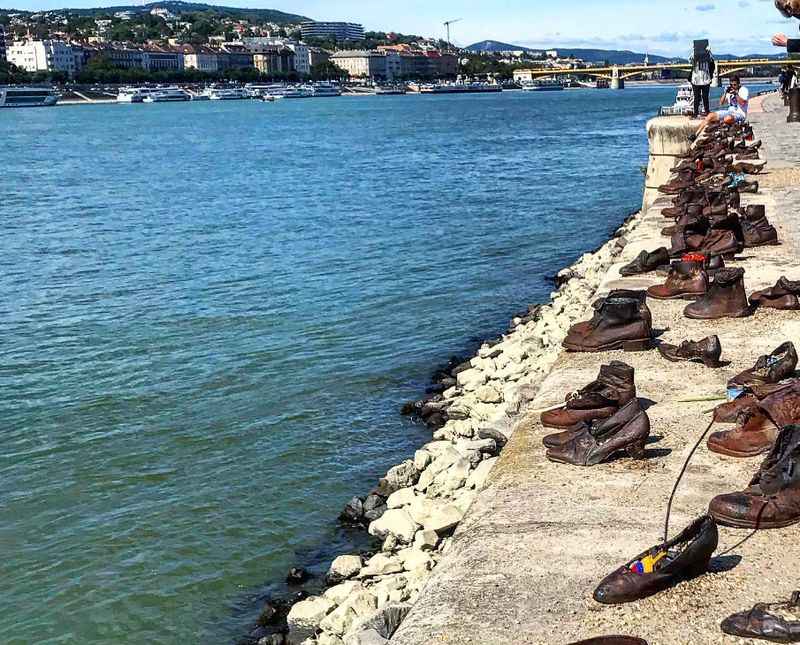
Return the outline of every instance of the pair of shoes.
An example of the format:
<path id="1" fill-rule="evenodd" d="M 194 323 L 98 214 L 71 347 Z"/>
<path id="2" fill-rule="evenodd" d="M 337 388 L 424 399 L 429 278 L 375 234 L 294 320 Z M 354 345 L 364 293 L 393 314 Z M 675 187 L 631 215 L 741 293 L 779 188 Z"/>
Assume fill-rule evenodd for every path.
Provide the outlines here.
<path id="1" fill-rule="evenodd" d="M 643 351 L 651 348 L 653 335 L 651 313 L 646 303 L 646 295 L 644 291 L 616 290 L 595 305 L 595 313 L 592 319 L 572 326 L 562 344 L 570 352 L 601 352 L 621 349 L 625 351 Z"/>
<path id="2" fill-rule="evenodd" d="M 727 634 L 744 638 L 758 639 L 781 643 L 793 643 L 800 642 L 800 591 L 795 591 L 789 600 L 784 602 L 768 604 L 756 604 L 751 610 L 734 614 L 724 620 L 721 624 L 722 631 Z"/>
<path id="3" fill-rule="evenodd" d="M 620 361 L 614 361 L 601 367 L 597 379 L 567 397 L 563 407 L 542 413 L 541 422 L 544 427 L 559 429 L 568 429 L 582 423 L 611 417 L 624 405 L 636 398 L 636 389 L 634 368 Z"/>
<path id="4" fill-rule="evenodd" d="M 633 398 L 609 418 L 583 422 L 563 432 L 546 436 L 542 441 L 547 448 L 546 456 L 550 461 L 580 466 L 593 466 L 603 462 L 620 452 L 627 452 L 630 457 L 636 459 L 644 459 L 646 442 L 650 434 L 650 420 L 637 399 Z"/>
<path id="5" fill-rule="evenodd" d="M 752 480 L 748 488 L 742 491 L 720 495 L 714 498 L 709 505 L 709 513 L 720 524 L 736 528 L 749 529 L 765 529 L 782 528 L 800 522 L 800 425 L 788 425 L 781 430 L 769 454 Z"/>

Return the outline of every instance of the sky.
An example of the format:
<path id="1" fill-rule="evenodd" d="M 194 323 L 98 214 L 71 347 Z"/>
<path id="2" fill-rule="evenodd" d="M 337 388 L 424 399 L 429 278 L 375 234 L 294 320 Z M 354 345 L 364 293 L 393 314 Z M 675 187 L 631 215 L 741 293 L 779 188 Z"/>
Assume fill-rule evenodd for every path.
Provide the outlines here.
<path id="1" fill-rule="evenodd" d="M 462 19 L 451 27 L 452 41 L 461 46 L 488 39 L 534 47 L 585 47 L 605 49 L 622 49 L 666 55 L 687 56 L 694 38 L 709 38 L 712 51 L 721 54 L 779 53 L 769 43 L 772 33 L 781 32 L 798 37 L 797 21 L 785 20 L 775 9 L 771 0 L 573 0 L 569 2 L 546 0 L 408 0 L 401 2 L 381 2 L 374 0 L 203 0 L 210 4 L 278 9 L 307 16 L 318 20 L 342 20 L 362 23 L 367 30 L 393 31 L 444 38 L 444 20 Z M 65 2 L 74 7 L 144 4 L 146 0 L 0 0 L 0 5 L 29 10 L 63 8 Z"/>

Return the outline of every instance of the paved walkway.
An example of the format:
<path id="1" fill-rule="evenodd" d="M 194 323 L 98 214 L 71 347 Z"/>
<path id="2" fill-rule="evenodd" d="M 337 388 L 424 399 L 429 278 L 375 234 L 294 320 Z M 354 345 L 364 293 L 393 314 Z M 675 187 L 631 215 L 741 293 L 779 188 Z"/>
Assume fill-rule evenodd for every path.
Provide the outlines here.
<path id="1" fill-rule="evenodd" d="M 392 642 L 398 645 L 563 643 L 604 634 L 624 634 L 644 637 L 652 645 L 731 643 L 742 642 L 722 635 L 718 626 L 723 617 L 759 602 L 785 598 L 799 585 L 800 531 L 797 527 L 756 533 L 720 528 L 720 547 L 710 574 L 643 601 L 616 607 L 599 606 L 590 596 L 601 578 L 660 539 L 665 505 L 673 483 L 692 445 L 708 424 L 710 403 L 686 401 L 724 393 L 726 380 L 787 339 L 800 341 L 800 316 L 790 312 L 760 311 L 748 319 L 702 322 L 683 318 L 685 302 L 650 302 L 655 325 L 666 342 L 699 339 L 712 333 L 720 336 L 729 367 L 712 371 L 700 365 L 667 363 L 655 351 L 635 354 L 562 355 L 542 386 L 534 410 L 562 402 L 565 393 L 594 379 L 599 363 L 622 359 L 635 367 L 640 396 L 652 402 L 649 412 L 654 436 L 646 462 L 623 459 L 586 470 L 547 462 L 540 439 L 545 433 L 535 414 L 529 415 L 517 429 L 489 481 L 460 528 L 454 544 Z M 800 195 L 791 165 L 800 163 L 800 126 L 787 126 L 784 107 L 771 97 L 753 118 L 758 136 L 763 137 L 770 173 L 763 176 L 764 194 L 748 196 L 747 203 L 766 203 L 768 215 L 788 244 L 748 251 L 733 265 L 746 268 L 746 287 L 751 291 L 773 285 L 781 275 L 800 280 L 798 262 Z M 761 460 L 724 459 L 700 448 L 677 496 L 672 522 L 673 534 L 704 513 L 712 496 L 745 487 Z M 618 269 L 644 249 L 651 250 L 668 242 L 658 234 L 664 222 L 657 205 L 649 210 L 629 241 L 620 264 L 611 269 L 601 291 L 619 287 L 642 288 L 664 280 L 654 277 L 620 279 Z"/>

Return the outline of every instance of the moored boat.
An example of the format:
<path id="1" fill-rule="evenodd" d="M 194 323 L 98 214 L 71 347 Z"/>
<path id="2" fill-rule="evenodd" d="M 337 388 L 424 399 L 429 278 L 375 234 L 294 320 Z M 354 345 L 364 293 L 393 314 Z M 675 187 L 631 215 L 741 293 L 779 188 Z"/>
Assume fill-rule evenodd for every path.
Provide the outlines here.
<path id="1" fill-rule="evenodd" d="M 182 102 L 192 100 L 192 95 L 188 92 L 182 89 L 175 87 L 171 87 L 167 88 L 160 88 L 152 91 L 149 95 L 144 97 L 143 102 L 148 103 L 173 102 Z"/>
<path id="2" fill-rule="evenodd" d="M 522 85 L 522 90 L 527 92 L 560 91 L 564 89 L 564 84 L 557 79 L 552 79 L 544 78 L 542 79 L 536 79 Z"/>
<path id="3" fill-rule="evenodd" d="M 59 99 L 59 95 L 51 88 L 19 86 L 0 86 L 0 108 L 37 107 L 55 106 Z"/>

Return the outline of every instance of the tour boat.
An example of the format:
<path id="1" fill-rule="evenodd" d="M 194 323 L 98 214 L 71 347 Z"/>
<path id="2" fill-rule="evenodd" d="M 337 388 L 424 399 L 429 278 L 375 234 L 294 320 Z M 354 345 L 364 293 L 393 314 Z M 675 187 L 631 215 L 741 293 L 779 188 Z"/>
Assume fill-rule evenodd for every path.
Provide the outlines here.
<path id="1" fill-rule="evenodd" d="M 691 84 L 686 83 L 680 86 L 678 89 L 675 101 L 672 106 L 665 106 L 660 109 L 659 116 L 680 116 L 692 114 L 694 107 L 694 96 Z"/>
<path id="2" fill-rule="evenodd" d="M 119 103 L 142 103 L 146 97 L 149 97 L 155 90 L 148 88 L 123 87 L 119 89 L 116 101 Z"/>
<path id="3" fill-rule="evenodd" d="M 295 86 L 285 88 L 281 96 L 286 99 L 296 99 L 313 97 L 313 89 L 309 86 Z"/>
<path id="4" fill-rule="evenodd" d="M 192 95 L 188 92 L 182 89 L 175 87 L 169 88 L 160 88 L 152 91 L 148 96 L 144 97 L 143 102 L 148 103 L 171 102 L 180 102 L 192 100 Z"/>
<path id="5" fill-rule="evenodd" d="M 550 91 L 560 91 L 564 89 L 564 86 L 562 82 L 556 79 L 537 79 L 522 85 L 522 91 L 531 91 L 535 92 Z"/>
<path id="6" fill-rule="evenodd" d="M 59 99 L 59 95 L 51 88 L 33 87 L 6 87 L 0 86 L 0 108 L 35 107 L 55 106 Z"/>
<path id="7" fill-rule="evenodd" d="M 230 88 L 226 89 L 220 88 L 212 88 L 206 91 L 206 93 L 211 100 L 242 100 L 251 98 L 250 94 L 246 89 L 240 88 Z"/>
<path id="8" fill-rule="evenodd" d="M 375 95 L 405 95 L 407 92 L 405 86 L 379 86 L 375 88 Z"/>
<path id="9" fill-rule="evenodd" d="M 312 85 L 312 93 L 313 97 L 336 97 L 341 96 L 342 93 L 340 88 L 335 84 L 327 82 L 322 82 Z"/>
<path id="10" fill-rule="evenodd" d="M 479 82 L 459 82 L 455 83 L 425 84 L 410 84 L 411 89 L 422 94 L 445 94 L 468 93 L 487 93 L 502 92 L 502 86 L 498 84 Z"/>

